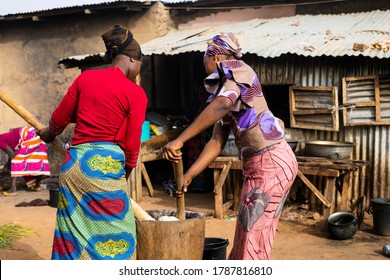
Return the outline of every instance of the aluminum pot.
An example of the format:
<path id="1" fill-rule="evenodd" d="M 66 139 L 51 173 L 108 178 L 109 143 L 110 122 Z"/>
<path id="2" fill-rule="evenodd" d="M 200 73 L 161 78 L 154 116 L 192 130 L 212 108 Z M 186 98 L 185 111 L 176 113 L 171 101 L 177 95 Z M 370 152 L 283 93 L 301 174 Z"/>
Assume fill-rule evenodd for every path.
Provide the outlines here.
<path id="1" fill-rule="evenodd" d="M 299 142 L 298 140 L 292 140 L 288 139 L 290 140 L 286 140 L 293 151 L 295 151 Z"/>
<path id="2" fill-rule="evenodd" d="M 321 157 L 332 159 L 349 159 L 355 144 L 351 142 L 333 141 L 306 141 L 306 152 L 308 156 Z"/>
<path id="3" fill-rule="evenodd" d="M 328 231 L 331 238 L 339 240 L 343 240 L 352 238 L 356 233 L 358 229 L 358 227 L 357 222 L 353 213 L 349 212 L 338 212 L 334 213 L 328 217 Z"/>
<path id="4" fill-rule="evenodd" d="M 235 143 L 235 138 L 233 134 L 230 134 L 228 138 L 225 146 L 223 150 L 222 150 L 220 155 L 223 156 L 238 156 L 239 152 L 237 147 Z"/>

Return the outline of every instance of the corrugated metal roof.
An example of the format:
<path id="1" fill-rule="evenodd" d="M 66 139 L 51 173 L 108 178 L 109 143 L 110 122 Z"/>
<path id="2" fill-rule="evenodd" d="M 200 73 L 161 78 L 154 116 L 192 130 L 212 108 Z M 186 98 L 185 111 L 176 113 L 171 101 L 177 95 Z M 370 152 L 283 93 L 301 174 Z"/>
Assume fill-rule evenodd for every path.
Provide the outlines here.
<path id="1" fill-rule="evenodd" d="M 375 58 L 390 58 L 390 10 L 386 11 L 375 11 L 362 13 L 331 15 L 301 15 L 272 19 L 254 19 L 249 21 L 218 26 L 214 26 L 182 30 L 174 30 L 164 36 L 142 44 L 142 50 L 145 55 L 161 54 L 172 55 L 189 52 L 204 52 L 209 39 L 220 32 L 234 32 L 239 39 L 243 52 L 257 55 L 266 58 L 278 57 L 284 54 L 292 54 L 315 57 L 320 56 L 356 56 L 360 55 Z M 103 53 L 81 55 L 64 58 L 59 63 L 68 68 L 84 66 L 94 62 L 102 61 Z"/>
<path id="2" fill-rule="evenodd" d="M 0 15 L 4 16 L 8 15 L 17 14 L 24 14 L 54 10 L 71 8 L 95 5 L 100 5 L 109 4 L 117 2 L 159 2 L 157 1 L 135 0 L 125 1 L 127 0 L 65 0 L 38 0 L 32 1 L 20 0 L 16 0 L 10 1 L 2 0 L 0 3 Z M 175 4 L 189 2 L 196 2 L 200 0 L 165 0 L 167 1 L 160 1 L 167 4 Z"/>
<path id="3" fill-rule="evenodd" d="M 99 4 L 116 2 L 121 0 L 69 0 L 65 1 L 61 0 L 40 0 L 30 1 L 20 0 L 6 1 L 2 0 L 0 4 L 0 15 L 21 14 L 46 11 L 57 9 L 63 9 L 75 7 L 81 7 L 87 5 L 94 5 Z M 134 1 L 140 1 L 136 0 Z"/>
<path id="4" fill-rule="evenodd" d="M 144 55 L 160 54 L 173 55 L 187 52 L 204 51 L 208 40 L 219 32 L 232 32 L 237 35 L 244 53 L 249 53 L 264 57 L 278 57 L 287 53 L 306 56 L 356 56 L 360 55 L 381 58 L 390 58 L 390 10 L 384 11 L 376 11 L 350 14 L 308 15 L 298 15 L 291 17 L 287 17 L 271 19 L 255 19 L 248 21 L 217 26 L 213 26 L 182 30 L 173 30 L 166 35 L 143 44 L 142 48 Z"/>

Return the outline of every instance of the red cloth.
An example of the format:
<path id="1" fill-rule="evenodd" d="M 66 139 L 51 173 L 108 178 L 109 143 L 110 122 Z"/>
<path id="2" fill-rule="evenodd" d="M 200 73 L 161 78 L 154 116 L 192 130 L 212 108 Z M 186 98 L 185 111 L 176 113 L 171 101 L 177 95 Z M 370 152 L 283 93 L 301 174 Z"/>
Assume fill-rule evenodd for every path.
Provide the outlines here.
<path id="1" fill-rule="evenodd" d="M 107 69 L 87 70 L 80 74 L 69 88 L 67 93 L 57 108 L 53 113 L 50 122 L 50 132 L 54 135 L 59 135 L 71 121 L 76 123 L 74 134 L 71 144 L 75 145 L 90 142 L 115 142 L 124 150 L 126 158 L 126 166 L 134 168 L 136 165 L 140 147 L 140 141 L 142 130 L 142 125 L 145 119 L 146 109 L 148 101 L 147 97 L 142 87 L 129 80 L 119 68 L 113 66 Z"/>

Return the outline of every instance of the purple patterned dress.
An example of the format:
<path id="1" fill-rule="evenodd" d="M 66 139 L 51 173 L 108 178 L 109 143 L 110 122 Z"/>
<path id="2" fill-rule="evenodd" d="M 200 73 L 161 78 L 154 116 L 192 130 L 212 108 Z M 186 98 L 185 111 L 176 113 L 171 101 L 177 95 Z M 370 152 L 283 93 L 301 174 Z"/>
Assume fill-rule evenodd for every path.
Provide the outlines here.
<path id="1" fill-rule="evenodd" d="M 269 259 L 275 234 L 281 211 L 291 186 L 297 174 L 297 162 L 294 154 L 290 147 L 284 139 L 284 125 L 282 121 L 274 116 L 268 108 L 260 83 L 254 70 L 241 60 L 219 61 L 217 71 L 205 79 L 206 90 L 210 93 L 209 102 L 218 96 L 224 96 L 232 100 L 234 105 L 229 115 L 214 126 L 214 133 L 230 133 L 226 126 L 230 127 L 235 137 L 236 144 L 240 152 L 239 156 L 243 163 L 244 182 L 241 190 L 240 204 L 233 247 L 228 259 L 236 260 L 248 259 L 252 260 L 261 259 Z"/>

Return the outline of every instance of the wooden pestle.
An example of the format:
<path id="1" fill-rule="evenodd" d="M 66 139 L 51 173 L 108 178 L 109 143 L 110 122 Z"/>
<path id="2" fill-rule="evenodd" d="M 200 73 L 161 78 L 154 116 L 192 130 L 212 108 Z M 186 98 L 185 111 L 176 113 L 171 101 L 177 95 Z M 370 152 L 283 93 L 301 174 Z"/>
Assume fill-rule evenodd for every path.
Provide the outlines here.
<path id="1" fill-rule="evenodd" d="M 177 186 L 177 190 L 182 193 L 183 187 L 183 179 L 184 181 L 183 174 L 183 162 L 181 157 L 178 163 L 173 163 L 174 175 Z M 177 209 L 176 217 L 180 220 L 184 220 L 186 219 L 185 214 L 185 205 L 184 192 L 181 197 L 176 199 Z"/>
<path id="2" fill-rule="evenodd" d="M 177 191 L 182 191 L 184 178 L 183 177 L 183 162 L 181 157 L 180 159 L 177 163 L 173 162 L 172 161 L 173 166 L 174 176 L 177 187 Z M 140 159 L 144 158 L 147 161 L 152 160 L 163 159 L 162 155 L 163 153 L 162 148 L 160 148 L 168 142 L 166 141 L 164 142 L 159 142 L 161 146 L 155 146 L 155 150 L 144 155 L 145 156 Z M 184 192 L 180 198 L 176 198 L 176 205 L 177 209 L 176 216 L 179 220 L 184 220 L 186 219 L 185 214 L 185 205 Z"/>

